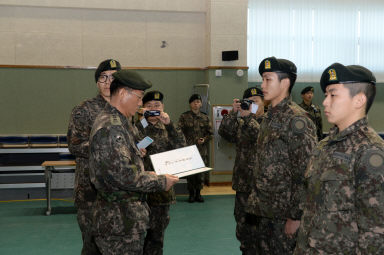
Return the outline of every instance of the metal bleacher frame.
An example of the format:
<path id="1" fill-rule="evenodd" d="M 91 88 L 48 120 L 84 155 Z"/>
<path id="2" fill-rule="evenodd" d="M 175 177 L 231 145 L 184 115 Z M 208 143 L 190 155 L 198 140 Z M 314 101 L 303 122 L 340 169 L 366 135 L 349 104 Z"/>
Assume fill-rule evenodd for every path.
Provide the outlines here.
<path id="1" fill-rule="evenodd" d="M 20 135 L 20 137 L 28 137 L 28 142 L 24 144 L 18 145 L 11 144 L 9 145 L 0 142 L 0 154 L 49 154 L 53 153 L 61 155 L 62 154 L 66 155 L 66 154 L 70 155 L 67 145 L 63 141 L 64 135 Z M 38 164 L 28 165 L 8 165 L 4 164 L 0 165 L 0 177 L 11 177 L 42 176 L 43 178 L 45 169 L 41 165 L 42 162 Z M 0 189 L 12 189 L 35 188 L 45 188 L 45 182 L 29 182 L 21 183 L 23 182 L 13 183 L 0 183 Z M 57 142 L 48 143 L 34 144 L 30 143 L 31 138 L 37 138 L 39 137 L 50 137 L 54 140 L 55 138 Z M 17 137 L 17 135 L 13 136 L 0 136 L 3 137 Z"/>

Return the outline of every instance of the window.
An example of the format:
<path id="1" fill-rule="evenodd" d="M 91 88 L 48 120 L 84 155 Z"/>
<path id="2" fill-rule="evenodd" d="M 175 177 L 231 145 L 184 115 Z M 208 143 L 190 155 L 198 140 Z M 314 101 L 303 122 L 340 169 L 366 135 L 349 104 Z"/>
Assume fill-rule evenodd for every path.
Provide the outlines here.
<path id="1" fill-rule="evenodd" d="M 378 81 L 384 81 L 384 2 L 380 0 L 369 0 L 365 1 L 351 0 L 316 1 L 302 0 L 275 0 L 271 1 L 249 0 L 248 19 L 248 51 L 249 81 L 260 81 L 261 79 L 258 73 L 258 65 L 262 59 L 272 56 L 289 59 L 295 63 L 298 69 L 298 81 L 307 82 L 319 82 L 321 73 L 326 67 L 335 62 L 339 62 L 345 65 L 358 64 L 366 67 L 373 71 Z"/>

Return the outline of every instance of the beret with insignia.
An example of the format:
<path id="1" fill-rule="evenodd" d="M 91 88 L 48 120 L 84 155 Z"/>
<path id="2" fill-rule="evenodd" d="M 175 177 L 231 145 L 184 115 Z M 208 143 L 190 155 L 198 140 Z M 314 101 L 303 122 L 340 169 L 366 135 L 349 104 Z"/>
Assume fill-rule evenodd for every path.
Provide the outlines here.
<path id="1" fill-rule="evenodd" d="M 345 66 L 339 63 L 334 63 L 325 69 L 321 76 L 320 83 L 323 93 L 328 85 L 342 83 L 359 83 L 364 82 L 371 83 L 375 85 L 376 79 L 372 72 L 366 68 L 362 66 L 357 65 L 353 65 Z"/>
<path id="2" fill-rule="evenodd" d="M 164 98 L 163 94 L 159 91 L 149 91 L 151 92 L 147 92 L 144 96 L 142 100 L 144 104 L 149 101 L 158 101 L 163 102 L 163 98 Z"/>
<path id="3" fill-rule="evenodd" d="M 254 87 L 249 87 L 251 88 L 246 89 L 243 94 L 243 99 L 248 98 L 254 96 L 259 96 L 263 98 L 264 96 L 262 90 L 258 88 Z"/>
<path id="4" fill-rule="evenodd" d="M 149 81 L 145 81 L 142 76 L 137 73 L 138 72 L 127 70 L 121 70 L 112 74 L 114 78 L 114 80 L 111 85 L 111 91 L 117 87 L 126 87 L 137 90 L 141 90 L 144 91 L 152 86 L 152 85 Z"/>
<path id="5" fill-rule="evenodd" d="M 101 73 L 105 71 L 113 70 L 117 70 L 117 71 L 121 70 L 121 66 L 119 62 L 116 60 L 112 59 L 109 59 L 102 61 L 97 68 L 95 72 L 95 81 L 97 82 Z"/>
<path id="6" fill-rule="evenodd" d="M 308 86 L 306 87 L 301 91 L 301 95 L 307 94 L 305 93 L 312 91 L 310 92 L 314 92 L 314 88 L 312 86 Z"/>
<path id="7" fill-rule="evenodd" d="M 198 94 L 193 94 L 189 99 L 189 103 L 191 103 L 196 100 L 198 100 L 202 101 L 201 96 Z"/>
<path id="8" fill-rule="evenodd" d="M 288 60 L 284 59 L 278 59 L 274 57 L 268 57 L 261 61 L 261 62 L 259 66 L 259 72 L 261 76 L 264 72 L 281 72 L 296 75 L 297 73 L 297 69 L 296 65 L 292 62 Z"/>

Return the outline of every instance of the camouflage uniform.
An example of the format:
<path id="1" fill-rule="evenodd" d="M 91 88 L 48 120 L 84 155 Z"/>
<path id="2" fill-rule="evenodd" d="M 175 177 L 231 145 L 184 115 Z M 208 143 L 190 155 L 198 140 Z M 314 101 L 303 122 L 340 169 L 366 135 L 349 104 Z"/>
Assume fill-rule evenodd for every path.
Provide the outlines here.
<path id="1" fill-rule="evenodd" d="M 245 210 L 248 197 L 252 188 L 250 181 L 253 176 L 253 168 L 255 163 L 256 151 L 256 144 L 261 121 L 262 117 L 258 118 L 252 114 L 246 117 L 237 118 L 237 112 L 231 111 L 229 114 L 225 115 L 220 125 L 218 132 L 220 136 L 233 143 L 236 143 L 236 157 L 233 171 L 232 182 L 232 187 L 236 192 L 234 214 L 237 225 L 236 228 L 236 235 L 241 244 L 240 248 L 243 254 L 255 254 L 254 245 L 255 231 L 253 226 L 246 223 L 246 214 Z"/>
<path id="2" fill-rule="evenodd" d="M 163 243 L 165 230 L 169 223 L 170 219 L 169 214 L 170 204 L 174 204 L 176 200 L 173 186 L 169 191 L 157 192 L 148 194 L 148 204 L 150 208 L 150 218 L 149 229 L 145 241 L 144 250 L 144 254 L 149 255 L 159 255 L 163 254 Z M 147 152 L 144 158 L 144 167 L 146 171 L 154 171 L 150 158 L 150 155 L 170 150 L 183 147 L 185 146 L 185 139 L 180 129 L 177 129 L 172 122 L 170 124 L 166 125 L 159 121 L 154 125 L 148 121 L 148 127 L 144 128 L 139 120 L 136 124 L 136 126 L 142 137 L 149 136 L 155 141 L 146 148 Z"/>
<path id="3" fill-rule="evenodd" d="M 82 254 L 99 254 L 97 247 L 91 235 L 91 209 L 96 198 L 96 191 L 90 181 L 89 176 L 89 138 L 93 123 L 97 116 L 103 109 L 107 103 L 101 95 L 99 95 L 94 98 L 85 101 L 81 104 L 73 109 L 70 120 L 67 134 L 69 151 L 76 157 L 76 165 L 75 178 L 74 197 L 75 205 L 77 209 L 77 219 L 82 235 L 83 243 Z"/>
<path id="4" fill-rule="evenodd" d="M 213 132 L 211 123 L 208 116 L 204 113 L 200 112 L 197 115 L 190 110 L 181 114 L 178 125 L 181 129 L 184 134 L 187 144 L 188 145 L 196 145 L 199 151 L 206 166 L 210 165 L 209 164 L 209 156 L 208 152 L 209 148 L 209 141 L 211 140 Z M 188 190 L 201 190 L 203 186 L 204 173 L 200 173 L 187 177 L 188 185 Z M 200 137 L 205 139 L 204 143 L 199 145 L 197 142 Z"/>
<path id="5" fill-rule="evenodd" d="M 90 137 L 90 177 L 92 182 L 97 190 L 97 198 L 94 206 L 93 215 L 93 221 L 96 243 L 103 254 L 142 254 L 145 236 L 149 223 L 149 208 L 145 200 L 145 192 L 152 192 L 165 190 L 166 184 L 166 180 L 165 176 L 159 176 L 145 172 L 141 154 L 136 145 L 136 140 L 132 132 L 133 128 L 131 122 L 115 108 L 108 104 L 96 119 Z"/>
<path id="6" fill-rule="evenodd" d="M 322 125 L 322 120 L 321 111 L 320 107 L 311 103 L 311 105 L 308 105 L 303 101 L 299 106 L 309 113 L 309 116 L 314 123 L 316 127 L 316 132 L 318 140 L 319 141 L 321 140 L 323 136 Z"/>
<path id="7" fill-rule="evenodd" d="M 295 254 L 384 254 L 384 162 L 384 142 L 368 124 L 367 118 L 362 118 L 341 132 L 336 128 L 331 129 L 328 137 L 321 141 L 315 150 L 309 164 L 305 175 L 307 187 L 305 201 L 303 201 L 304 211 L 300 228 Z"/>
<path id="8" fill-rule="evenodd" d="M 302 195 L 304 174 L 312 150 L 316 144 L 316 129 L 312 121 L 307 117 L 307 113 L 295 103 L 288 98 L 286 98 L 273 108 L 270 106 L 261 124 L 257 144 L 257 149 L 256 164 L 254 170 L 254 189 L 251 193 L 248 200 L 248 207 L 247 211 L 251 214 L 250 221 L 257 226 L 257 236 L 255 240 L 258 250 L 258 254 L 292 254 L 293 250 L 295 246 L 296 238 L 289 239 L 284 232 L 285 223 L 288 218 L 295 220 L 300 220 L 302 212 L 299 208 L 300 195 Z"/>

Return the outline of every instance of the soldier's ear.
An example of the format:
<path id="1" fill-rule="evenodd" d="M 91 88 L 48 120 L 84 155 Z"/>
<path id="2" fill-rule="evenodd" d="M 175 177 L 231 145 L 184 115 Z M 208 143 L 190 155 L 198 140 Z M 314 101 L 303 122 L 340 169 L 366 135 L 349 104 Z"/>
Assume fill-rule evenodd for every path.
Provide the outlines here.
<path id="1" fill-rule="evenodd" d="M 365 94 L 362 92 L 359 93 L 353 97 L 353 104 L 356 109 L 364 109 L 365 112 L 365 107 L 367 102 L 367 98 Z"/>

